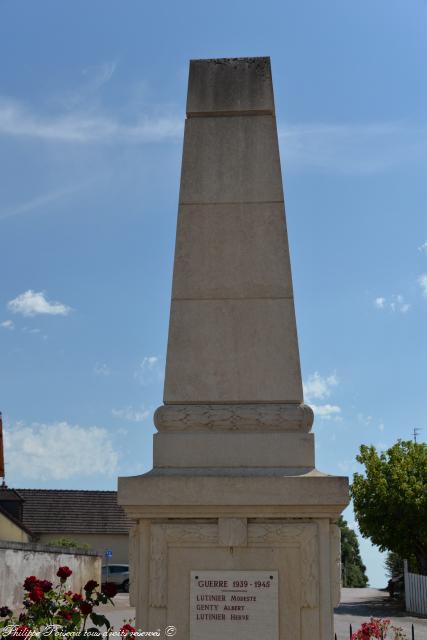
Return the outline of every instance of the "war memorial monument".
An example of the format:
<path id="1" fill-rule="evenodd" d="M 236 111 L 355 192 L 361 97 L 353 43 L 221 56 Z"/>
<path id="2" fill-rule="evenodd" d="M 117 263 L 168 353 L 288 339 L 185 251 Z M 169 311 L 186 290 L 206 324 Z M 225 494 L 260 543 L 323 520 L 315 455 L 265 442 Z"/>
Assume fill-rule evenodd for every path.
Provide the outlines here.
<path id="1" fill-rule="evenodd" d="M 163 406 L 155 412 L 153 470 L 140 476 L 119 478 L 119 502 L 136 524 L 131 535 L 132 589 L 137 611 L 137 627 L 152 631 L 174 626 L 177 640 L 331 640 L 333 636 L 333 607 L 338 603 L 340 587 L 340 544 L 336 520 L 348 502 L 348 478 L 327 475 L 315 469 L 312 409 L 304 404 L 299 355 L 270 62 L 269 58 L 191 60 L 189 79 Z"/>

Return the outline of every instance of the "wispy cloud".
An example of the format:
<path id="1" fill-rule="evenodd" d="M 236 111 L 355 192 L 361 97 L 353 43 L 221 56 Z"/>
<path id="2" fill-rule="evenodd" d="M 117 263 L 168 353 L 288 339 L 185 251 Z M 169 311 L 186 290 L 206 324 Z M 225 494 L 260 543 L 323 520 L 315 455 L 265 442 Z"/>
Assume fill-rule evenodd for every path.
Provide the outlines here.
<path id="1" fill-rule="evenodd" d="M 6 320 L 0 323 L 0 326 L 5 329 L 12 330 L 14 330 L 15 326 L 13 321 L 9 319 L 10 320 Z"/>
<path id="2" fill-rule="evenodd" d="M 8 302 L 7 307 L 13 313 L 20 314 L 24 316 L 29 317 L 41 314 L 67 316 L 71 311 L 71 307 L 59 302 L 51 302 L 46 299 L 44 292 L 36 292 L 32 290 L 29 290 L 19 295 L 14 299 Z"/>
<path id="3" fill-rule="evenodd" d="M 352 123 L 334 124 L 319 123 L 286 125 L 279 126 L 279 135 L 285 150 L 286 162 L 288 166 L 299 165 L 325 170 L 331 170 L 343 173 L 351 173 L 370 174 L 384 171 L 402 164 L 427 159 L 427 125 L 414 125 L 403 122 L 379 122 L 374 123 L 356 124 Z"/>
<path id="4" fill-rule="evenodd" d="M 423 254 L 427 256 L 427 239 L 423 244 L 418 247 L 418 250 L 423 253 Z"/>
<path id="5" fill-rule="evenodd" d="M 105 429 L 96 426 L 86 427 L 78 425 L 71 425 L 66 422 L 57 422 L 50 424 L 33 424 L 28 426 L 22 423 L 15 424 L 13 428 L 5 432 L 5 440 L 6 458 L 10 471 L 8 475 L 25 479 L 50 480 L 61 480 L 73 477 L 84 477 L 98 475 L 104 475 L 113 476 L 117 474 L 118 454 L 114 449 L 108 433 Z M 32 464 L 27 464 L 30 459 Z"/>
<path id="6" fill-rule="evenodd" d="M 111 375 L 111 370 L 109 366 L 107 364 L 103 363 L 96 363 L 93 369 L 93 373 L 98 376 L 102 376 L 106 377 L 110 375 Z"/>
<path id="7" fill-rule="evenodd" d="M 400 294 L 393 294 L 389 300 L 385 297 L 381 296 L 374 299 L 373 303 L 376 309 L 381 310 L 387 310 L 398 313 L 405 314 L 410 310 L 411 306 L 409 303 L 405 302 L 404 297 Z"/>
<path id="8" fill-rule="evenodd" d="M 321 376 L 318 372 L 315 372 L 310 375 L 303 385 L 305 395 L 307 399 L 323 399 L 330 396 L 332 388 L 338 385 L 338 380 L 335 373 L 325 377 Z"/>
<path id="9" fill-rule="evenodd" d="M 132 122 L 121 121 L 112 115 L 105 113 L 101 110 L 84 110 L 67 111 L 55 114 L 38 113 L 18 101 L 0 97 L 0 135 L 41 139 L 47 141 L 67 143 L 90 143 L 135 142 L 139 143 L 158 142 L 170 139 L 179 140 L 182 135 L 183 125 L 183 119 L 182 115 L 158 116 L 151 116 L 147 115 L 139 117 Z"/>
<path id="10" fill-rule="evenodd" d="M 332 393 L 332 389 L 338 385 L 339 381 L 335 373 L 326 376 L 322 376 L 317 372 L 313 372 L 303 384 L 304 395 L 306 400 L 313 410 L 313 411 L 319 418 L 328 420 L 331 419 L 340 420 L 341 409 L 338 405 L 326 403 L 320 404 L 315 403 L 314 400 L 323 400 L 329 397 Z"/>
<path id="11" fill-rule="evenodd" d="M 54 190 L 42 195 L 33 198 L 27 201 L 5 209 L 4 212 L 0 211 L 0 220 L 27 213 L 27 212 L 44 207 L 52 203 L 78 191 L 88 184 L 87 182 L 81 184 L 72 186 L 58 190 Z"/>
<path id="12" fill-rule="evenodd" d="M 112 409 L 113 416 L 122 419 L 133 422 L 142 422 L 148 418 L 151 412 L 143 407 L 137 409 L 131 406 L 127 406 L 127 407 L 119 409 Z"/>
<path id="13" fill-rule="evenodd" d="M 134 377 L 140 384 L 145 385 L 149 384 L 156 381 L 160 381 L 163 377 L 163 373 L 164 374 L 160 359 L 158 356 L 145 356 L 134 373 Z"/>
<path id="14" fill-rule="evenodd" d="M 111 61 L 96 65 L 89 66 L 83 69 L 82 75 L 88 79 L 93 89 L 98 89 L 109 82 L 116 70 L 118 65 L 117 61 Z"/>
<path id="15" fill-rule="evenodd" d="M 422 290 L 422 292 L 423 296 L 427 296 L 427 273 L 420 275 L 418 279 L 418 282 Z"/>
<path id="16" fill-rule="evenodd" d="M 334 416 L 337 417 L 341 412 L 341 408 L 337 405 L 325 404 L 321 405 L 317 405 L 310 402 L 310 405 L 313 410 L 314 414 L 318 416 L 322 419 L 329 419 Z"/>

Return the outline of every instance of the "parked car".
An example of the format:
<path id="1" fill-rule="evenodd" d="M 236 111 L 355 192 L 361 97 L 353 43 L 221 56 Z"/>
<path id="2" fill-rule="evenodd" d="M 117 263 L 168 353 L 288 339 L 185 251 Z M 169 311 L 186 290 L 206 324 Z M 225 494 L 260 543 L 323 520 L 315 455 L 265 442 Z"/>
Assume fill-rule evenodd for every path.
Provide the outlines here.
<path id="1" fill-rule="evenodd" d="M 111 564 L 107 565 L 102 565 L 102 581 L 108 581 L 117 584 L 119 588 L 123 589 L 126 593 L 129 592 L 129 565 L 121 564 Z"/>

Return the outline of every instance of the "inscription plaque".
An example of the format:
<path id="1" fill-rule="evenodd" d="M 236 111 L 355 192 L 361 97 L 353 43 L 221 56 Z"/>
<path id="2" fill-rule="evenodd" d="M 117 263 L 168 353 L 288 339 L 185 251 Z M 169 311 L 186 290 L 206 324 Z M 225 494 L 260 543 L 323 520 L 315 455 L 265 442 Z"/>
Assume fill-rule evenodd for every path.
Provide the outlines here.
<path id="1" fill-rule="evenodd" d="M 278 571 L 191 571 L 190 580 L 190 640 L 224 640 L 230 638 L 234 640 L 259 640 L 264 637 L 270 640 L 279 640 L 278 615 Z"/>

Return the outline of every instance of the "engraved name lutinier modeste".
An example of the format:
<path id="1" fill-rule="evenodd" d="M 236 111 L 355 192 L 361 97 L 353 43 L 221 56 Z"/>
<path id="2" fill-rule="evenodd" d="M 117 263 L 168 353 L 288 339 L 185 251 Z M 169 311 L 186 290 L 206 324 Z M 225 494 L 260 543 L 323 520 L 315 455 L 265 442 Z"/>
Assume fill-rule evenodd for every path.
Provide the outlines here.
<path id="1" fill-rule="evenodd" d="M 134 524 L 130 533 L 131 600 L 136 606 L 136 625 L 146 630 L 176 628 L 176 640 L 329 640 L 333 637 L 332 611 L 339 599 L 340 577 L 339 532 L 335 522 L 348 502 L 348 478 L 331 476 L 315 469 L 313 411 L 304 404 L 270 62 L 269 57 L 228 59 L 192 60 L 190 64 L 163 404 L 156 412 L 152 470 L 142 475 L 119 479 L 119 501 Z M 297 205 L 291 215 L 299 215 Z"/>

